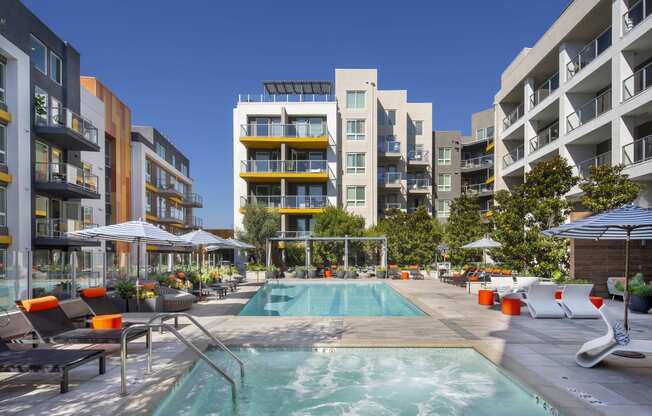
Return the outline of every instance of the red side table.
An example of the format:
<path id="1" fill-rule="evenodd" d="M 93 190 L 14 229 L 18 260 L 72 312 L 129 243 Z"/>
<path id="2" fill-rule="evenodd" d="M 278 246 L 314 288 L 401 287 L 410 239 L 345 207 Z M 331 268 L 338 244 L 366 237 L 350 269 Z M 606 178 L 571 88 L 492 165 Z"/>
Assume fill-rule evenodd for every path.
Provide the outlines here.
<path id="1" fill-rule="evenodd" d="M 594 306 L 598 309 L 602 307 L 604 301 L 602 297 L 594 296 L 590 296 L 589 298 L 591 302 Z"/>
<path id="2" fill-rule="evenodd" d="M 501 312 L 505 315 L 515 316 L 520 315 L 521 309 L 521 298 L 511 297 L 506 296 L 502 298 L 501 305 Z"/>
<path id="3" fill-rule="evenodd" d="M 478 292 L 478 304 L 480 305 L 489 306 L 493 306 L 494 302 L 494 294 L 493 290 L 484 289 L 480 289 Z"/>
<path id="4" fill-rule="evenodd" d="M 562 290 L 556 290 L 555 293 L 555 299 L 558 300 L 562 299 Z"/>

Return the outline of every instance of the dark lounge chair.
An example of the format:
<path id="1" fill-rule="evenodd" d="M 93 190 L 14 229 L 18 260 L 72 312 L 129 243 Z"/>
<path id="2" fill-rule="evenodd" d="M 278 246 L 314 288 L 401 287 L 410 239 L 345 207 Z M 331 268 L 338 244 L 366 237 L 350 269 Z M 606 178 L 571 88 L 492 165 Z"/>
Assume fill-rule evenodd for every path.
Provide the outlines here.
<path id="1" fill-rule="evenodd" d="M 66 393 L 69 389 L 69 371 L 88 362 L 95 360 L 99 360 L 99 374 L 104 374 L 106 369 L 105 362 L 105 351 L 96 349 L 82 350 L 33 349 L 15 350 L 10 350 L 4 341 L 0 340 L 0 372 L 18 372 L 22 373 L 41 372 L 60 373 L 61 377 L 60 388 L 60 393 Z"/>
<path id="2" fill-rule="evenodd" d="M 36 335 L 40 341 L 48 343 L 59 343 L 68 344 L 72 343 L 85 344 L 119 344 L 121 341 L 122 329 L 102 329 L 76 328 L 73 323 L 61 308 L 57 299 L 54 295 L 28 300 L 16 301 L 17 306 L 30 323 Z M 127 338 L 127 342 L 146 336 L 146 345 L 150 343 L 150 332 L 146 329 L 131 331 Z"/>

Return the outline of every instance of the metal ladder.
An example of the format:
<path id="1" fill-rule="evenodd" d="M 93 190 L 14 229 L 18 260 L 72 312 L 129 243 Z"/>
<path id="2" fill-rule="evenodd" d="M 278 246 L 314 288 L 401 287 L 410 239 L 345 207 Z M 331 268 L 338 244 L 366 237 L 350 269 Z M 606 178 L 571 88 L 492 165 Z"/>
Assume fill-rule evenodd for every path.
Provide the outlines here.
<path id="1" fill-rule="evenodd" d="M 147 329 L 149 337 L 147 356 L 147 367 L 146 374 L 150 374 L 152 370 L 152 350 L 151 333 L 152 329 L 164 329 L 170 332 L 193 352 L 210 367 L 225 379 L 231 386 L 232 399 L 235 404 L 236 398 L 236 382 L 223 370 L 219 367 L 198 348 L 176 329 L 171 325 L 164 323 L 164 319 L 171 318 L 186 317 L 219 347 L 236 361 L 240 368 L 241 380 L 244 381 L 244 364 L 231 350 L 212 334 L 192 316 L 186 313 L 181 312 L 175 313 L 164 313 L 166 312 L 153 315 L 146 324 L 138 324 L 132 325 L 124 329 L 121 335 L 121 395 L 127 395 L 127 336 L 136 330 Z M 153 322 L 159 320 L 158 324 Z"/>

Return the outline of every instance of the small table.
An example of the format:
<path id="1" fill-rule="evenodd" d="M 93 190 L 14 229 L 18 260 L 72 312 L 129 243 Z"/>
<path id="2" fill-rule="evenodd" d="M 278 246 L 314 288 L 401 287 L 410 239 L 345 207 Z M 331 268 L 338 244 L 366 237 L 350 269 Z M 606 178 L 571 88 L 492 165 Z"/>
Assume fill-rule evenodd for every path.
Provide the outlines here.
<path id="1" fill-rule="evenodd" d="M 594 296 L 590 296 L 589 298 L 591 302 L 597 309 L 600 309 L 603 305 L 604 301 L 602 297 Z"/>
<path id="2" fill-rule="evenodd" d="M 478 292 L 478 303 L 479 305 L 488 306 L 493 306 L 494 302 L 494 294 L 493 290 L 484 289 L 480 289 Z"/>
<path id="3" fill-rule="evenodd" d="M 401 274 L 401 280 L 409 280 L 410 274 L 408 271 L 402 271 Z"/>
<path id="4" fill-rule="evenodd" d="M 501 305 L 501 311 L 503 315 L 517 316 L 521 314 L 521 301 L 520 297 L 510 297 L 507 295 L 502 298 Z"/>

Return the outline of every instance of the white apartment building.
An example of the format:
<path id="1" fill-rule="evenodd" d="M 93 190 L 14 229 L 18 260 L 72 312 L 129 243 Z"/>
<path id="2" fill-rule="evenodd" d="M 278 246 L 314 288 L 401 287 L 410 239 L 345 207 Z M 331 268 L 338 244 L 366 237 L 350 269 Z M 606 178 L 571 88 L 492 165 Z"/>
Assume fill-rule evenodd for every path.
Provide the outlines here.
<path id="1" fill-rule="evenodd" d="M 335 69 L 335 88 L 330 81 L 271 81 L 263 83 L 264 93 L 260 95 L 240 95 L 234 114 L 234 229 L 241 229 L 244 210 L 247 204 L 256 203 L 279 211 L 281 215 L 281 234 L 288 237 L 308 236 L 314 227 L 314 216 L 329 206 L 343 207 L 364 217 L 367 226 L 373 225 L 390 208 L 409 210 L 425 204 L 432 213 L 432 103 L 408 103 L 405 90 L 387 91 L 378 89 L 377 69 Z"/>
<path id="2" fill-rule="evenodd" d="M 624 164 L 630 177 L 646 184 L 642 195 L 649 205 L 651 190 L 649 183 L 652 178 L 652 88 L 652 19 L 648 18 L 652 11 L 652 3 L 644 1 L 605 0 L 577 0 L 572 2 L 533 47 L 524 49 L 501 75 L 501 88 L 495 96 L 495 122 L 497 133 L 495 175 L 497 189 L 508 189 L 523 182 L 525 174 L 537 163 L 557 155 L 566 158 L 580 176 L 587 175 L 590 166 L 598 164 Z M 581 191 L 576 187 L 568 196 L 575 199 Z"/>

